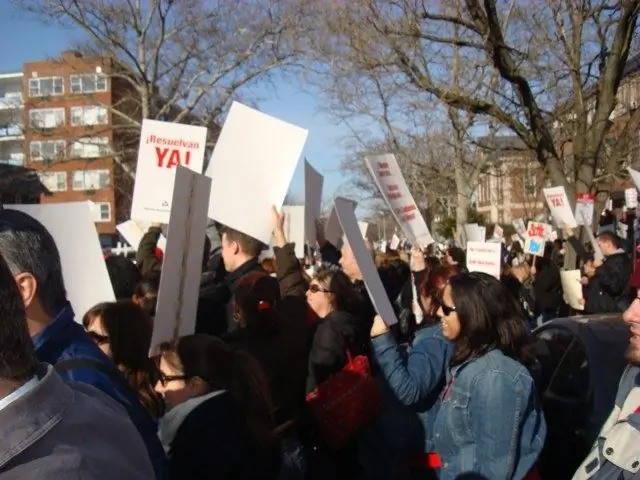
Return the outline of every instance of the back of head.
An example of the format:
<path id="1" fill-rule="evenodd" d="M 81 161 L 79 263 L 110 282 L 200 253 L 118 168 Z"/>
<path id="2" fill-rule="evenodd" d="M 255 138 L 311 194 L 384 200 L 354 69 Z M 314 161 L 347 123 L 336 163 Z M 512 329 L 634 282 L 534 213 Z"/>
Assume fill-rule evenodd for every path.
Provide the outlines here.
<path id="1" fill-rule="evenodd" d="M 42 224 L 32 217 L 20 211 L 8 209 L 0 209 L 0 252 L 14 277 L 21 274 L 27 274 L 33 277 L 37 285 L 36 295 L 45 313 L 50 316 L 55 316 L 67 303 L 67 297 L 63 277 L 59 251 L 52 236 Z"/>
<path id="2" fill-rule="evenodd" d="M 222 227 L 221 233 L 228 242 L 237 242 L 241 251 L 245 254 L 251 257 L 258 257 L 263 249 L 263 243 L 260 241 L 246 234 L 233 229 L 229 227 Z"/>
<path id="3" fill-rule="evenodd" d="M 0 317 L 2 321 L 2 328 L 0 328 L 0 380 L 7 382 L 24 382 L 34 375 L 38 364 L 35 356 L 33 343 L 28 332 L 23 301 L 12 274 L 4 259 L 0 254 Z"/>
<path id="4" fill-rule="evenodd" d="M 262 272 L 258 271 L 252 271 L 242 277 L 238 283 L 234 292 L 234 301 L 246 326 L 259 328 L 260 327 L 274 326 L 276 319 L 276 306 L 280 299 L 280 289 L 277 280 Z"/>
<path id="5" fill-rule="evenodd" d="M 129 259 L 121 255 L 110 255 L 105 259 L 105 263 L 114 292 L 116 300 L 127 300 L 131 299 L 135 291 L 136 286 L 140 281 L 142 276 L 137 266 Z"/>
<path id="6" fill-rule="evenodd" d="M 450 258 L 458 265 L 462 267 L 466 266 L 466 254 L 464 250 L 458 247 L 450 247 L 447 252 Z"/>
<path id="7" fill-rule="evenodd" d="M 136 286 L 134 291 L 133 298 L 134 302 L 138 304 L 150 317 L 155 317 L 157 300 L 159 289 L 161 275 L 160 271 L 155 270 L 149 272 L 143 276 Z"/>

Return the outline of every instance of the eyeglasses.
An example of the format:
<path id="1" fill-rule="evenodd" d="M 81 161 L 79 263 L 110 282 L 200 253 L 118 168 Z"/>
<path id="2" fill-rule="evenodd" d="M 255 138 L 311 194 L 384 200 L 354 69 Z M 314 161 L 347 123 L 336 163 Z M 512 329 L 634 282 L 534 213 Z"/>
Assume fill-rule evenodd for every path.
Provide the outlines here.
<path id="1" fill-rule="evenodd" d="M 88 337 L 92 340 L 98 345 L 103 345 L 109 343 L 109 337 L 106 335 L 102 335 L 96 332 L 92 331 L 87 331 L 86 333 Z"/>
<path id="2" fill-rule="evenodd" d="M 312 293 L 333 293 L 328 290 L 324 289 L 318 285 L 316 284 L 310 284 L 309 287 L 309 291 Z"/>
<path id="3" fill-rule="evenodd" d="M 173 381 L 184 381 L 188 378 L 184 375 L 165 375 L 162 373 L 160 373 L 160 381 L 163 385 L 167 385 L 169 383 Z"/>

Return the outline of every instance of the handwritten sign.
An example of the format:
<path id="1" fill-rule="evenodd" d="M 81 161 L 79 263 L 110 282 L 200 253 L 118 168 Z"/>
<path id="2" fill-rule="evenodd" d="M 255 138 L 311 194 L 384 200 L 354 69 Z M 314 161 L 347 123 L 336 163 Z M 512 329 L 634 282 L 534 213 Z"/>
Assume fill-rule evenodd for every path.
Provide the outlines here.
<path id="1" fill-rule="evenodd" d="M 402 230 L 413 244 L 425 247 L 434 242 L 424 219 L 420 213 L 416 203 L 411 194 L 393 154 L 385 154 L 385 155 L 366 157 L 364 161 L 378 188 Z"/>
<path id="2" fill-rule="evenodd" d="M 552 229 L 551 225 L 533 221 L 528 223 L 524 248 L 525 253 L 543 257 L 546 241 Z"/>
<path id="3" fill-rule="evenodd" d="M 174 184 L 176 167 L 183 166 L 197 173 L 202 173 L 207 134 L 207 129 L 203 127 L 144 119 L 142 124 L 134 190 L 131 211 L 131 219 L 165 224 L 169 222 Z"/>
<path id="4" fill-rule="evenodd" d="M 578 225 L 585 225 L 585 220 L 587 221 L 586 225 L 591 226 L 593 222 L 594 210 L 595 199 L 595 195 L 586 193 L 579 193 L 577 199 L 576 206 L 574 215 L 577 221 Z"/>
<path id="5" fill-rule="evenodd" d="M 551 213 L 557 226 L 561 228 L 573 228 L 577 227 L 577 222 L 571 209 L 564 187 L 560 186 L 543 189 L 544 195 Z"/>
<path id="6" fill-rule="evenodd" d="M 471 241 L 467 243 L 467 269 L 471 272 L 482 272 L 493 276 L 500 279 L 501 269 L 501 263 L 502 243 L 493 243 L 475 242 Z"/>

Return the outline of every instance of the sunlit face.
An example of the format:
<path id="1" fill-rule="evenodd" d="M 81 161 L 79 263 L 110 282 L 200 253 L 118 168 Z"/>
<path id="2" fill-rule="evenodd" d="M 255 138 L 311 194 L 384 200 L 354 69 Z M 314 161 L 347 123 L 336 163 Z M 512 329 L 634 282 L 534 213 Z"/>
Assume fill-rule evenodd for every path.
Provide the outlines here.
<path id="1" fill-rule="evenodd" d="M 636 298 L 623 317 L 624 321 L 630 326 L 630 338 L 629 345 L 626 351 L 626 357 L 631 364 L 640 365 L 640 315 L 634 314 L 629 315 L 629 312 L 635 309 L 640 309 L 640 298 Z"/>
<path id="2" fill-rule="evenodd" d="M 97 315 L 86 328 L 87 334 L 105 354 L 111 358 L 112 354 L 110 346 L 108 334 L 107 333 L 103 326 L 102 318 Z"/>
<path id="3" fill-rule="evenodd" d="M 345 242 L 342 247 L 341 252 L 341 257 L 339 262 L 342 269 L 345 274 L 353 281 L 359 280 L 361 278 L 361 274 L 351 247 Z"/>
<path id="4" fill-rule="evenodd" d="M 160 379 L 156 384 L 154 390 L 163 397 L 166 406 L 168 410 L 190 399 L 204 394 L 202 387 L 198 384 L 197 379 L 192 379 L 186 380 L 182 371 L 166 361 L 166 357 L 162 355 L 159 367 L 160 371 Z"/>
<path id="5" fill-rule="evenodd" d="M 325 318 L 333 309 L 333 304 L 334 298 L 333 294 L 329 292 L 329 290 L 320 285 L 317 281 L 313 280 L 310 284 L 306 294 L 307 302 L 316 315 L 320 318 Z"/>
<path id="6" fill-rule="evenodd" d="M 451 293 L 451 286 L 447 285 L 443 291 L 439 308 L 438 309 L 437 314 L 441 319 L 443 334 L 446 338 L 452 341 L 456 339 L 460 334 L 461 328 L 457 312 L 456 312 Z"/>
<path id="7" fill-rule="evenodd" d="M 237 268 L 236 263 L 236 254 L 238 250 L 237 242 L 229 241 L 226 233 L 223 233 L 221 239 L 221 255 L 225 268 L 226 272 L 233 272 Z"/>

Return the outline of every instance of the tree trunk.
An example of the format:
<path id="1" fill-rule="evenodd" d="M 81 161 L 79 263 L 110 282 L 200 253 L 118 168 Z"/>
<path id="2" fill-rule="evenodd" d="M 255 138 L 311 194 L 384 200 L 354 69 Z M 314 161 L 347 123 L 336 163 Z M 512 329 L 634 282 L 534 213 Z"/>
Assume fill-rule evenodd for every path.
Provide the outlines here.
<path id="1" fill-rule="evenodd" d="M 466 225 L 468 221 L 468 212 L 471 194 L 470 194 L 468 185 L 466 184 L 466 180 L 458 181 L 458 176 L 462 177 L 462 173 L 456 173 L 457 193 L 456 218 L 456 231 L 461 232 L 464 225 Z"/>

